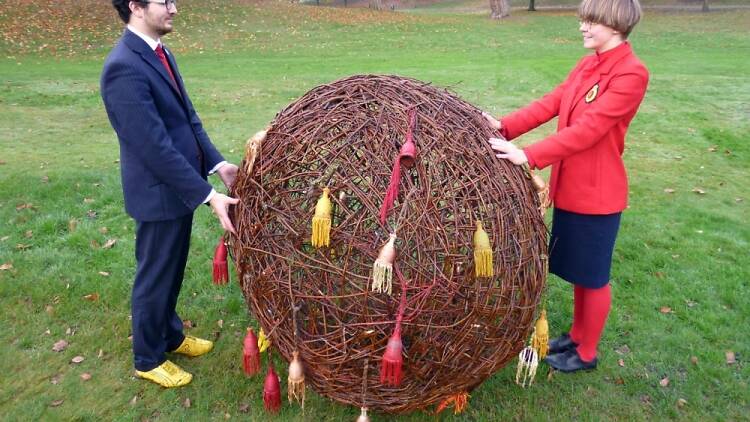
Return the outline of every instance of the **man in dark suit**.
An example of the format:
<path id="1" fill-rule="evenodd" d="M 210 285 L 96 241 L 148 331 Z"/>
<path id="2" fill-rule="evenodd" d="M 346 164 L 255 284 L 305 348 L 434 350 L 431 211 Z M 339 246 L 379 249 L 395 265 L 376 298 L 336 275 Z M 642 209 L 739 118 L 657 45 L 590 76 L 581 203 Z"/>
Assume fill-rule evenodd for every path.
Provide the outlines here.
<path id="1" fill-rule="evenodd" d="M 235 232 L 227 212 L 229 206 L 239 201 L 217 192 L 206 180 L 208 175 L 216 172 L 228 188 L 234 182 L 238 167 L 226 162 L 212 144 L 188 96 L 174 58 L 161 44 L 160 37 L 172 31 L 172 20 L 177 12 L 175 0 L 112 0 L 113 5 L 127 26 L 122 37 L 106 59 L 101 77 L 101 93 L 109 119 L 119 139 L 122 183 L 126 211 L 136 221 L 136 238 L 135 251 L 137 266 L 132 294 L 132 320 L 134 363 L 137 375 L 166 387 L 176 387 L 189 383 L 193 376 L 165 358 L 165 352 L 173 352 L 198 357 L 213 348 L 212 342 L 183 334 L 181 320 L 175 310 L 188 254 L 193 212 L 200 204 L 209 203 L 225 230 Z"/>

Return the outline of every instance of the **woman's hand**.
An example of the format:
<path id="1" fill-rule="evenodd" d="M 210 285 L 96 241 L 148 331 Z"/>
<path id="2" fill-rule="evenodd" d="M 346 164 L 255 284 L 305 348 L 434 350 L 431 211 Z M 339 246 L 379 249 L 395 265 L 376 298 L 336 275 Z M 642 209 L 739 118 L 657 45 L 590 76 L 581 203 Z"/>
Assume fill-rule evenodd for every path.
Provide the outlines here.
<path id="1" fill-rule="evenodd" d="M 489 141 L 492 149 L 499 152 L 496 156 L 498 158 L 505 159 L 516 165 L 522 165 L 528 162 L 528 160 L 523 150 L 512 143 L 498 138 L 490 138 Z"/>
<path id="2" fill-rule="evenodd" d="M 482 116 L 486 119 L 490 126 L 495 130 L 500 130 L 502 126 L 501 122 L 489 114 L 485 112 L 482 112 Z"/>

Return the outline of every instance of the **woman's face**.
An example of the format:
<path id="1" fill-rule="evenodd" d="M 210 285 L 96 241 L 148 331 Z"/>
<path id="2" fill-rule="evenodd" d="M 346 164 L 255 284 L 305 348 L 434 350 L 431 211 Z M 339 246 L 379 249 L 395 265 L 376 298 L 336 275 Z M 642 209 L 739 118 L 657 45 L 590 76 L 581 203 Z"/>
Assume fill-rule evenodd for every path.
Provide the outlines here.
<path id="1" fill-rule="evenodd" d="M 583 45 L 585 48 L 594 50 L 600 53 L 602 53 L 615 47 L 623 42 L 621 33 L 612 28 L 602 24 L 581 21 L 579 28 L 583 36 Z"/>

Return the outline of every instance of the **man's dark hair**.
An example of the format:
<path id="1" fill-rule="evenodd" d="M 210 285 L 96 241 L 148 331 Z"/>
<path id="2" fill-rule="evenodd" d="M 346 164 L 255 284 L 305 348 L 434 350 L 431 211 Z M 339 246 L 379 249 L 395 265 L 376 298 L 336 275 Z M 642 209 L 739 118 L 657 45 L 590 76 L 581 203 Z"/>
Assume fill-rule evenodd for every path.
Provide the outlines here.
<path id="1" fill-rule="evenodd" d="M 135 3 L 139 3 L 145 6 L 149 5 L 145 1 L 135 0 L 112 0 L 112 4 L 119 16 L 126 24 L 129 23 L 131 12 L 129 5 L 130 1 L 134 1 Z"/>

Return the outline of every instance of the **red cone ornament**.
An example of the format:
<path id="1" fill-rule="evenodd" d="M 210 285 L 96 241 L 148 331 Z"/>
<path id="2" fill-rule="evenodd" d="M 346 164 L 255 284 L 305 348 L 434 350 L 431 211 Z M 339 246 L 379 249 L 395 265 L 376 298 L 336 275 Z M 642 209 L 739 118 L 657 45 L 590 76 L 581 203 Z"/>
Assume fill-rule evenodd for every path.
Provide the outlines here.
<path id="1" fill-rule="evenodd" d="M 251 328 L 248 328 L 246 336 L 243 343 L 243 365 L 245 374 L 251 376 L 260 373 L 260 352 L 257 344 L 258 340 L 254 332 Z"/>
<path id="2" fill-rule="evenodd" d="M 213 262 L 213 283 L 217 285 L 222 285 L 227 284 L 229 278 L 228 274 L 227 253 L 227 249 L 222 238 L 221 237 L 216 247 Z"/>
<path id="3" fill-rule="evenodd" d="M 382 360 L 380 375 L 380 382 L 385 385 L 395 386 L 396 387 L 400 385 L 402 378 L 402 366 L 403 362 L 402 353 L 403 347 L 400 332 L 400 327 L 397 327 L 392 335 L 389 339 Z"/>
<path id="4" fill-rule="evenodd" d="M 266 410 L 275 413 L 279 411 L 281 406 L 280 386 L 279 377 L 275 372 L 272 365 L 270 363 L 268 371 L 264 384 L 263 395 L 264 406 Z"/>

